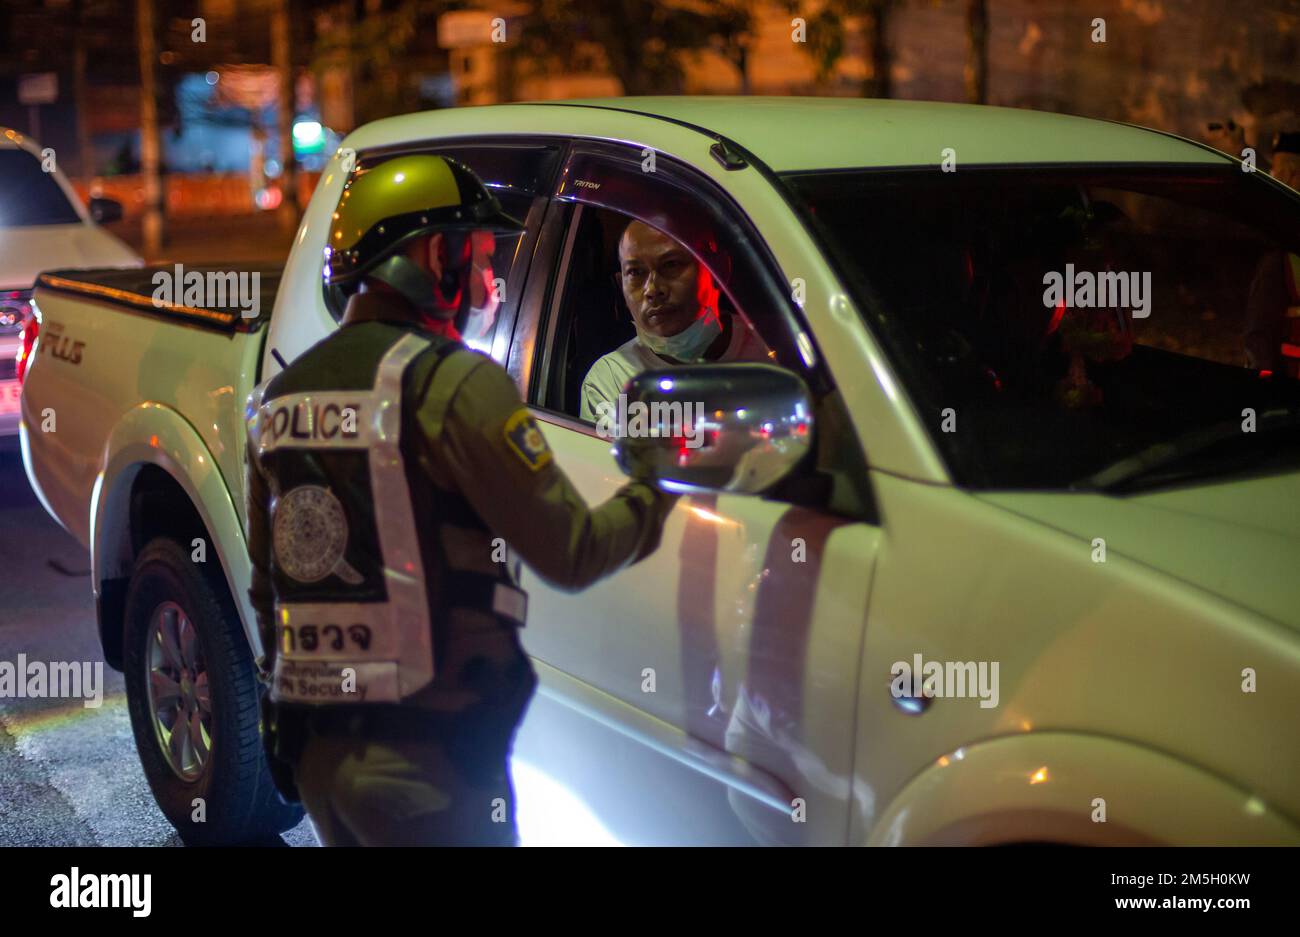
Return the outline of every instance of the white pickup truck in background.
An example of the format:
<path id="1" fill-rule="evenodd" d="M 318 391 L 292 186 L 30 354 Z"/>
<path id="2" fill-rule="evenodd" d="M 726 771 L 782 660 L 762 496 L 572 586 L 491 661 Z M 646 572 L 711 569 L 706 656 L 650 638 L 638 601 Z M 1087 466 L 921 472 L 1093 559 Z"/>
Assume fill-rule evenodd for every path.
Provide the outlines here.
<path id="1" fill-rule="evenodd" d="M 1234 335 L 1196 342 L 1211 288 L 1195 253 L 1221 236 L 1257 253 L 1300 249 L 1300 197 L 1214 151 L 1141 128 L 1022 111 L 889 101 L 670 98 L 468 108 L 391 118 L 356 130 L 324 171 L 282 273 L 261 270 L 262 314 L 153 301 L 152 272 L 49 271 L 35 287 L 41 326 L 22 397 L 22 445 L 28 477 L 49 512 L 89 550 L 105 659 L 124 670 L 137 748 L 160 807 L 190 842 L 241 842 L 298 821 L 272 792 L 258 740 L 258 638 L 248 601 L 249 567 L 243 531 L 244 401 L 255 385 L 337 327 L 338 303 L 321 287 L 322 247 L 351 160 L 363 168 L 398 153 L 439 152 L 464 161 L 528 229 L 491 259 L 505 289 L 483 348 L 514 375 L 561 465 L 591 503 L 623 482 L 606 440 L 577 416 L 577 392 L 588 365 L 628 336 L 606 261 L 622 225 L 637 217 L 680 237 L 710 229 L 729 262 L 713 274 L 788 375 L 727 379 L 728 364 L 679 372 L 718 425 L 709 485 L 691 473 L 656 554 L 576 597 L 524 573 L 531 614 L 523 639 L 542 681 L 518 740 L 521 816 L 579 806 L 607 835 L 627 843 L 954 844 L 1300 843 L 1300 471 L 1293 444 L 1298 382 L 1241 366 Z M 1155 271 L 1151 318 L 1123 322 L 1105 359 L 1051 357 L 1081 334 L 1067 305 L 1043 308 L 1042 263 L 1093 259 L 1100 269 Z M 1244 404 L 1259 410 L 1263 432 L 1248 451 L 1217 431 Z M 929 663 L 971 682 L 898 690 L 899 670 Z M 793 413 L 812 446 L 766 449 L 775 418 Z M 1074 230 L 1088 252 L 1108 242 L 1116 255 L 1048 253 Z M 565 797 L 532 796 L 525 780 L 542 776 Z M 1245 304 L 1252 252 L 1232 286 Z M 207 799 L 207 823 L 190 822 L 194 797 Z M 955 175 L 938 169 L 948 147 L 961 157 Z M 1242 323 L 1232 299 L 1215 322 Z"/>

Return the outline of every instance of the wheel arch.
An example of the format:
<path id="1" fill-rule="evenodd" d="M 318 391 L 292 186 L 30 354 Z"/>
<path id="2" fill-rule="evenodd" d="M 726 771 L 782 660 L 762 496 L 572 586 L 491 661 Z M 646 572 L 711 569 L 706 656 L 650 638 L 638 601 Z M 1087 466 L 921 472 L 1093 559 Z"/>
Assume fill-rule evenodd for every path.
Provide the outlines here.
<path id="1" fill-rule="evenodd" d="M 228 485 L 204 441 L 175 409 L 148 402 L 133 409 L 115 427 L 106 443 L 90 506 L 91 523 L 90 536 L 92 573 L 100 635 L 107 663 L 120 670 L 126 589 L 136 557 L 147 542 L 155 536 L 173 536 L 189 550 L 195 537 L 206 539 L 206 571 L 224 587 L 238 616 L 255 661 L 263 655 L 255 617 L 247 594 L 252 574 L 242 524 Z"/>
<path id="2" fill-rule="evenodd" d="M 904 786 L 863 838 L 867 845 L 999 845 L 1032 842 L 1083 845 L 1300 845 L 1300 829 L 1288 818 L 1227 779 L 1161 751 L 1116 738 L 1079 733 L 1042 731 L 996 738 L 954 750 L 929 765 Z M 1095 822 L 1097 797 L 1105 801 L 1105 822 Z"/>

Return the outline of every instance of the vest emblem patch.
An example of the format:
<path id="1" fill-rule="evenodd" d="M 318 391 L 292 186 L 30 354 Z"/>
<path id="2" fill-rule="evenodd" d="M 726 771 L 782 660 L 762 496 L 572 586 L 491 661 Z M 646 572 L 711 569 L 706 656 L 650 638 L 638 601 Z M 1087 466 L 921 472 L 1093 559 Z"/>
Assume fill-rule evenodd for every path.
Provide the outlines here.
<path id="1" fill-rule="evenodd" d="M 354 583 L 362 578 L 342 559 L 348 541 L 348 526 L 343 508 L 337 497 L 328 488 L 314 485 L 301 485 L 278 498 L 274 508 L 272 539 L 276 562 L 280 570 L 293 579 L 305 583 L 316 582 L 335 572 L 347 582 Z"/>

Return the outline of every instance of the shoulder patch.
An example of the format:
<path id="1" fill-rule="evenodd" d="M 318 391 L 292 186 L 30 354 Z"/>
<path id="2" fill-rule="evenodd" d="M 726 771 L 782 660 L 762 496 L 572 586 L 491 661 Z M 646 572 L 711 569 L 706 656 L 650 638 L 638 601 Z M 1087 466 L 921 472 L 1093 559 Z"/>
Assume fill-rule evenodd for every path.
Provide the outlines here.
<path id="1" fill-rule="evenodd" d="M 552 453 L 536 422 L 527 409 L 521 407 L 505 423 L 503 433 L 504 439 L 507 444 L 532 471 L 538 471 L 551 461 Z"/>

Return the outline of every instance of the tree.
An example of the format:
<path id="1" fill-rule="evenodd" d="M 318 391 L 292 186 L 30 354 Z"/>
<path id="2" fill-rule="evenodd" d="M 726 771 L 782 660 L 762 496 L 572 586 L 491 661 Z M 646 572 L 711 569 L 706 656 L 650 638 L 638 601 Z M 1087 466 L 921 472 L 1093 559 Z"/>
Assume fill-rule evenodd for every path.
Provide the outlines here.
<path id="1" fill-rule="evenodd" d="M 740 93 L 747 95 L 751 93 L 749 73 L 749 52 L 753 39 L 754 26 L 750 3 L 745 0 L 719 0 L 711 5 L 715 23 L 715 30 L 711 38 L 713 47 L 736 68 L 740 81 Z"/>
<path id="2" fill-rule="evenodd" d="M 136 0 L 137 45 L 140 68 L 141 94 L 141 170 L 143 175 L 145 208 L 143 224 L 143 245 L 146 256 L 154 260 L 161 251 L 163 239 L 163 195 L 160 168 L 161 142 L 156 99 L 156 88 L 154 62 L 157 58 L 157 45 L 155 32 L 153 0 Z"/>
<path id="3" fill-rule="evenodd" d="M 861 86 L 862 97 L 885 98 L 892 96 L 891 76 L 892 54 L 888 33 L 889 16 L 898 0 L 821 0 L 815 3 L 808 0 L 793 0 L 788 4 L 791 12 L 803 16 L 807 25 L 806 51 L 813 61 L 818 83 L 827 81 L 844 55 L 847 44 L 848 20 L 858 20 L 868 52 L 868 73 Z"/>
<path id="4" fill-rule="evenodd" d="M 292 131 L 295 110 L 293 69 L 290 32 L 290 0 L 277 0 L 271 10 L 270 24 L 271 56 L 277 75 L 277 108 L 278 142 L 282 169 L 280 178 L 283 195 L 279 216 L 282 224 L 287 228 L 294 228 L 298 222 L 297 191 Z"/>
<path id="5" fill-rule="evenodd" d="M 600 52 L 609 71 L 621 82 L 625 95 L 681 93 L 684 85 L 683 53 L 710 48 L 719 49 L 740 72 L 742 86 L 747 86 L 747 45 L 752 26 L 752 15 L 742 3 L 705 0 L 689 6 L 657 0 L 538 0 L 524 20 L 521 43 L 525 52 L 544 69 L 560 66 L 572 71 L 575 63 L 598 64 Z"/>
<path id="6" fill-rule="evenodd" d="M 964 72 L 966 94 L 968 103 L 982 104 L 987 103 L 988 48 L 988 14 L 986 0 L 966 0 L 966 34 L 967 56 Z"/>
<path id="7" fill-rule="evenodd" d="M 353 99 L 354 124 L 359 125 L 377 119 L 420 109 L 421 101 L 418 87 L 410 80 L 413 74 L 446 70 L 447 53 L 435 44 L 437 16 L 459 5 L 448 0 L 398 0 L 369 9 L 361 16 L 356 16 L 351 3 L 330 3 L 313 0 L 311 5 L 324 19 L 319 19 L 311 66 L 318 74 L 329 67 L 342 65 L 347 71 Z M 321 22 L 330 23 L 328 28 L 320 29 Z"/>
<path id="8" fill-rule="evenodd" d="M 813 60 L 817 82 L 827 82 L 845 53 L 848 19 L 858 19 L 868 49 L 869 73 L 861 89 L 864 97 L 890 97 L 892 90 L 890 75 L 892 52 L 888 36 L 889 17 L 899 0 L 791 0 L 787 5 L 792 13 L 803 13 L 807 26 L 806 51 Z M 989 17 L 986 0 L 965 0 L 966 47 L 967 56 L 964 68 L 965 97 L 969 103 L 987 103 Z"/>

